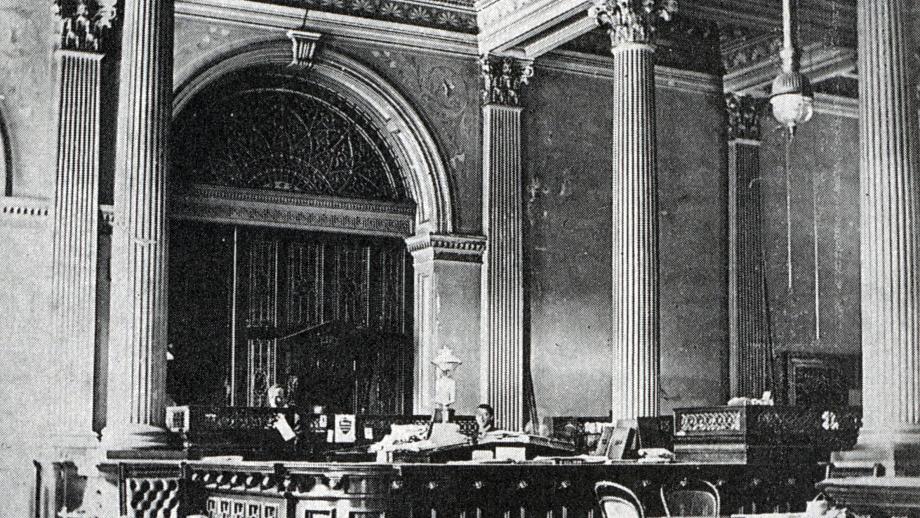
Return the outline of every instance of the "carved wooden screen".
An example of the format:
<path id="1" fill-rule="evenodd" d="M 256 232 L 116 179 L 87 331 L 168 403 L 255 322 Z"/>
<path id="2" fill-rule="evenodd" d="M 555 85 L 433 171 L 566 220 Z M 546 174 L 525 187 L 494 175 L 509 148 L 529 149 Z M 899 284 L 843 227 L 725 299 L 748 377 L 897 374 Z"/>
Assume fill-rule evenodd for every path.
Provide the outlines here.
<path id="1" fill-rule="evenodd" d="M 331 411 L 350 412 L 402 412 L 405 408 L 411 360 L 411 325 L 407 317 L 407 255 L 404 244 L 397 240 L 344 239 L 322 234 L 249 230 L 242 233 L 239 241 L 236 300 L 238 318 L 235 344 L 236 400 L 252 406 L 264 406 L 267 388 L 276 383 L 288 386 L 290 395 L 300 406 L 322 404 Z"/>

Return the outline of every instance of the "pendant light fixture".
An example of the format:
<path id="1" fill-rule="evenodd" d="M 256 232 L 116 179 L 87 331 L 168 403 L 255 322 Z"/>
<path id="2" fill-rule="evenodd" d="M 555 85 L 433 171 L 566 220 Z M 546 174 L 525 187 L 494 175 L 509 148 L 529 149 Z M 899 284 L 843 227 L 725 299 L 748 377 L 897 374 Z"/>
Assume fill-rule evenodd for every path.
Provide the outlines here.
<path id="1" fill-rule="evenodd" d="M 782 67 L 780 72 L 773 82 L 770 100 L 774 117 L 788 130 L 790 138 L 794 135 L 797 126 L 810 120 L 813 114 L 813 96 L 810 82 L 799 70 L 800 66 L 798 52 L 793 43 L 792 23 L 793 17 L 791 0 L 783 0 L 783 47 L 780 52 Z"/>

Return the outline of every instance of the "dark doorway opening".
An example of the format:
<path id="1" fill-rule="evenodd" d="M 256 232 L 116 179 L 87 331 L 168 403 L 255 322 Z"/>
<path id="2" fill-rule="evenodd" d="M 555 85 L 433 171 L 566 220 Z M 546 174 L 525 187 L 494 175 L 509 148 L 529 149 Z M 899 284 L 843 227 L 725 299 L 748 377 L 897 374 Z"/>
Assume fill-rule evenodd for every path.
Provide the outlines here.
<path id="1" fill-rule="evenodd" d="M 402 413 L 410 408 L 412 380 L 412 274 L 405 243 L 397 238 L 369 237 L 184 221 L 176 221 L 171 225 L 169 315 L 169 361 L 167 391 L 177 404 L 264 406 L 267 388 L 275 384 L 286 386 L 293 403 L 303 407 L 322 405 L 328 412 L 365 413 Z"/>

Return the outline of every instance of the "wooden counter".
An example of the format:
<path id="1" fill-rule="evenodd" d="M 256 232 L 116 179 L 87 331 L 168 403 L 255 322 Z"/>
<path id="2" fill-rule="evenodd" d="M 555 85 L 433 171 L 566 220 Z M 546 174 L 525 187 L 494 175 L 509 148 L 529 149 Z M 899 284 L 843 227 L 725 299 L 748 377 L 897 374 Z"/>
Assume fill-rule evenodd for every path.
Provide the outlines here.
<path id="1" fill-rule="evenodd" d="M 114 462 L 108 468 L 118 470 L 123 514 L 130 517 L 155 516 L 182 516 L 202 512 L 213 518 L 329 518 L 505 516 L 525 517 L 600 516 L 592 493 L 595 482 L 610 479 L 632 488 L 646 504 L 648 516 L 662 516 L 659 493 L 662 484 L 693 478 L 708 480 L 720 488 L 723 514 L 800 511 L 816 493 L 814 486 L 824 473 L 819 464 L 768 467 L 733 464 L 642 464 L 631 462 L 599 465 L 501 464 L 482 463 L 434 464 L 319 463 L 235 461 L 220 462 L 209 460 L 185 461 L 133 459 Z"/>

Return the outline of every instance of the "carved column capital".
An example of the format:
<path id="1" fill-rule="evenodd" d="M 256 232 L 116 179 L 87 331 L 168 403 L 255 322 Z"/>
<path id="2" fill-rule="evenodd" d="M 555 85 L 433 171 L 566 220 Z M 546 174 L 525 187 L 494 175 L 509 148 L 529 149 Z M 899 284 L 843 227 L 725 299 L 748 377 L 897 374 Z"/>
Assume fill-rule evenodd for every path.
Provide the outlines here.
<path id="1" fill-rule="evenodd" d="M 589 15 L 595 18 L 598 24 L 607 30 L 611 39 L 611 50 L 624 43 L 652 44 L 656 24 L 659 20 L 670 21 L 677 10 L 677 0 L 595 0 L 593 5 L 589 10 Z"/>
<path id="2" fill-rule="evenodd" d="M 117 44 L 118 40 L 117 32 L 120 21 L 118 14 L 117 0 L 54 0 L 51 9 L 58 21 L 57 28 L 61 49 L 100 52 L 104 53 L 113 45 Z"/>
<path id="3" fill-rule="evenodd" d="M 725 97 L 729 140 L 741 139 L 754 140 L 761 140 L 760 120 L 764 101 L 747 95 L 740 96 L 729 92 Z"/>
<path id="4" fill-rule="evenodd" d="M 495 104 L 510 106 L 520 106 L 520 95 L 523 85 L 527 84 L 534 73 L 531 61 L 517 59 L 506 57 L 493 57 L 485 55 L 480 58 L 482 85 L 482 99 L 484 105 Z"/>

